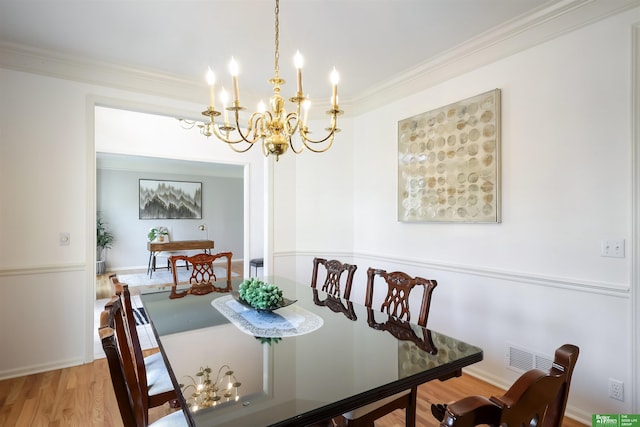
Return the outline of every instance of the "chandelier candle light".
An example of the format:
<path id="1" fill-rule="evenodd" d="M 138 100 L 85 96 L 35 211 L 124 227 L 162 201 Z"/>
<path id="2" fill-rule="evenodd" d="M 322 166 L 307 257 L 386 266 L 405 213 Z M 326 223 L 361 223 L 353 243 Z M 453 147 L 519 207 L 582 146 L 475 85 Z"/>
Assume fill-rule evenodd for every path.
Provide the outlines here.
<path id="1" fill-rule="evenodd" d="M 339 109 L 337 90 L 339 76 L 334 67 L 330 75 L 332 86 L 331 106 L 327 113 L 330 117 L 330 126 L 324 129 L 328 133 L 321 139 L 312 139 L 307 124 L 310 105 L 310 99 L 304 95 L 302 77 L 303 58 L 298 50 L 293 60 L 297 71 L 297 94 L 289 100 L 295 104 L 295 111 L 287 113 L 284 107 L 285 102 L 280 93 L 280 86 L 286 82 L 279 76 L 279 0 L 276 0 L 275 11 L 275 75 L 268 82 L 273 85 L 273 94 L 270 99 L 268 111 L 262 100 L 258 105 L 258 111 L 251 114 L 244 133 L 239 122 L 239 112 L 245 109 L 240 102 L 238 77 L 239 71 L 238 64 L 232 56 L 230 64 L 233 88 L 233 104 L 228 106 L 229 96 L 223 88 L 220 93 L 221 111 L 216 110 L 215 99 L 215 75 L 209 67 L 207 81 L 209 88 L 210 105 L 202 114 L 210 119 L 202 126 L 201 133 L 207 137 L 214 135 L 227 144 L 236 152 L 247 152 L 256 142 L 261 141 L 262 151 L 265 156 L 274 155 L 276 160 L 290 148 L 297 154 L 301 153 L 305 147 L 314 152 L 325 152 L 331 147 L 336 133 L 341 130 L 337 127 L 337 116 L 344 112 Z M 296 149 L 293 138 L 298 134 L 302 144 Z M 215 119 L 222 114 L 222 124 L 215 123 Z M 233 117 L 233 122 L 229 122 L 229 111 Z"/>

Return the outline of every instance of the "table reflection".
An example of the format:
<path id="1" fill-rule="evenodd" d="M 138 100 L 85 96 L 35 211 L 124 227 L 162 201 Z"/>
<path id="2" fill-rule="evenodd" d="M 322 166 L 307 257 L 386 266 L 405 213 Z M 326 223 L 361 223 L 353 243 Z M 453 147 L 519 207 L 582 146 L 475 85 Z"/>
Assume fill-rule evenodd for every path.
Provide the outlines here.
<path id="1" fill-rule="evenodd" d="M 232 400 L 239 401 L 239 394 L 238 389 L 242 384 L 237 379 L 233 370 L 228 365 L 224 365 L 219 368 L 215 381 L 211 379 L 212 370 L 208 367 L 202 368 L 193 376 L 185 377 L 191 381 L 188 384 L 180 383 L 180 387 L 190 410 L 194 412 L 202 408 L 207 408 L 222 403 L 228 402 Z"/>
<path id="2" fill-rule="evenodd" d="M 349 319 L 355 321 L 357 320 L 357 316 L 354 309 L 353 303 L 350 301 L 346 301 L 346 306 L 341 299 L 330 294 L 322 293 L 325 295 L 325 299 L 320 299 L 319 292 L 316 288 L 312 289 L 313 293 L 313 299 L 314 303 L 318 306 L 324 306 L 329 308 L 334 312 L 343 314 Z"/>
<path id="3" fill-rule="evenodd" d="M 372 309 L 367 307 L 367 323 L 371 328 L 388 332 L 401 341 L 409 341 L 413 343 L 420 349 L 429 354 L 437 354 L 437 349 L 432 338 L 432 334 L 430 330 L 400 319 L 390 316 L 385 316 L 385 322 L 379 323 L 375 320 L 376 312 Z"/>
<path id="4" fill-rule="evenodd" d="M 419 384 L 457 372 L 463 367 L 483 359 L 479 348 L 415 325 L 398 323 L 384 313 L 371 311 L 363 305 L 331 296 L 322 291 L 280 277 L 264 279 L 281 287 L 285 296 L 298 302 L 273 313 L 291 324 L 267 322 L 234 303 L 228 293 L 169 300 L 167 293 L 146 294 L 141 297 L 176 385 L 190 383 L 192 377 L 204 367 L 211 367 L 210 379 L 213 384 L 220 366 L 228 365 L 239 383 L 237 401 L 233 385 L 228 397 L 224 396 L 227 379 L 220 382 L 218 403 L 209 407 L 188 411 L 191 425 L 211 427 L 237 427 L 243 425 L 261 425 L 296 426 L 312 424 Z M 190 388 L 180 395 L 186 408 L 191 392 Z"/>

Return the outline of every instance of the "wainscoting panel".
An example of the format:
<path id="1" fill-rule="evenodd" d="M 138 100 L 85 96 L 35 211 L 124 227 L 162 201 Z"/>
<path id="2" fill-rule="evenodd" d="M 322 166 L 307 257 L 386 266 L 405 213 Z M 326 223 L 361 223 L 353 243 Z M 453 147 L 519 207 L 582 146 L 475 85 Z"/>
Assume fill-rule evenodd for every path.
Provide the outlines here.
<path id="1" fill-rule="evenodd" d="M 84 363 L 87 337 L 87 320 L 91 315 L 92 308 L 87 306 L 88 292 L 93 292 L 93 285 L 87 282 L 87 271 L 84 263 L 57 267 L 45 266 L 26 269 L 5 269 L 0 271 L 0 300 L 12 302 L 4 305 L 0 315 L 0 339 L 3 348 L 0 360 L 0 379 L 20 376 Z"/>

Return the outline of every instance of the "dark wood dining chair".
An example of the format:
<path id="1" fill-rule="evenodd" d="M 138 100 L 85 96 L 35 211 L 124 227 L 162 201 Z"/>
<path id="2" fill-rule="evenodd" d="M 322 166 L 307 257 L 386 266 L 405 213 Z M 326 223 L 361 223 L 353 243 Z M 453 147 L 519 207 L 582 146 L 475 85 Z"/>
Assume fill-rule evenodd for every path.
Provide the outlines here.
<path id="1" fill-rule="evenodd" d="M 188 425 L 183 412 L 179 410 L 168 415 L 150 424 L 148 414 L 144 408 L 144 394 L 141 390 L 131 353 L 127 347 L 127 340 L 124 326 L 117 316 L 122 309 L 120 299 L 115 299 L 108 310 L 103 310 L 100 317 L 100 324 L 98 332 L 107 360 L 113 387 L 124 427 L 166 427 L 171 426 L 180 427 Z"/>
<path id="2" fill-rule="evenodd" d="M 412 277 L 405 273 L 397 271 L 389 273 L 384 270 L 369 268 L 367 272 L 367 286 L 365 304 L 368 308 L 374 308 L 374 286 L 376 277 L 382 278 L 386 283 L 386 294 L 380 306 L 379 310 L 393 317 L 397 320 L 409 322 L 412 320 L 409 304 L 409 297 L 415 288 L 423 288 L 421 302 L 416 323 L 420 326 L 426 327 L 432 294 L 437 285 L 436 281 L 418 277 Z M 405 422 L 406 426 L 414 427 L 416 423 L 416 412 L 417 386 L 402 392 L 343 414 L 344 424 L 348 427 L 373 426 L 375 420 L 392 412 L 397 409 L 406 409 Z"/>
<path id="3" fill-rule="evenodd" d="M 323 258 L 314 258 L 313 263 L 313 267 L 311 287 L 317 290 L 318 281 L 318 277 L 322 266 L 324 270 L 324 280 L 320 289 L 325 292 L 336 297 L 341 297 L 348 300 L 350 297 L 353 279 L 357 266 L 351 264 L 343 263 L 337 260 L 327 260 Z M 345 272 L 347 272 L 346 277 L 341 276 Z"/>
<path id="4" fill-rule="evenodd" d="M 231 291 L 231 266 L 232 252 L 222 252 L 217 254 L 201 253 L 190 256 L 180 255 L 170 257 L 173 275 L 173 282 L 170 295 L 170 299 L 181 298 L 187 295 L 205 295 L 214 292 L 227 292 Z M 182 260 L 191 265 L 191 275 L 189 279 L 189 288 L 180 291 L 178 290 L 179 282 L 177 270 L 177 262 Z M 226 258 L 226 286 L 222 287 L 216 286 L 214 282 L 217 280 L 214 270 L 213 262 L 221 258 Z"/>
<path id="5" fill-rule="evenodd" d="M 469 396 L 447 405 L 443 410 L 443 417 L 439 426 L 446 427 L 469 427 L 479 425 L 489 425 L 557 427 L 561 426 L 569 393 L 572 375 L 579 353 L 579 349 L 576 345 L 566 344 L 557 349 L 551 369 L 547 372 L 536 369 L 528 371 L 518 378 L 505 394 L 499 397 L 494 396 L 490 398 L 479 396 Z"/>
<path id="6" fill-rule="evenodd" d="M 109 311 L 110 315 L 109 326 L 121 335 L 119 342 L 123 347 L 120 351 L 124 351 L 125 345 L 132 358 L 137 379 L 143 397 L 142 402 L 144 412 L 148 413 L 149 408 L 160 406 L 169 401 L 172 407 L 179 406 L 176 392 L 161 354 L 157 352 L 145 357 L 140 342 L 133 310 L 130 292 L 127 284 L 120 282 L 115 278 L 112 282 L 116 284 L 118 291 L 115 297 L 105 305 L 105 309 Z"/>

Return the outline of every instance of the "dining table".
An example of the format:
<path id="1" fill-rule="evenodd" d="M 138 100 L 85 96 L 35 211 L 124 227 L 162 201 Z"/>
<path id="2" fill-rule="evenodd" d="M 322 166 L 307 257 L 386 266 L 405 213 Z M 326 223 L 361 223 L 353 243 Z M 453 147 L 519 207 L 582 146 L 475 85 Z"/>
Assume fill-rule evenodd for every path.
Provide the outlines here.
<path id="1" fill-rule="evenodd" d="M 314 424 L 427 382 L 457 376 L 463 368 L 483 360 L 483 349 L 459 339 L 391 317 L 379 310 L 329 295 L 304 283 L 282 277 L 265 277 L 264 282 L 278 286 L 285 298 L 278 309 L 270 311 L 256 310 L 240 298 L 237 291 L 243 278 L 232 279 L 232 292 L 216 292 L 204 295 L 189 295 L 179 299 L 170 299 L 168 290 L 146 290 L 140 297 L 189 425 L 199 427 L 305 426 Z"/>

